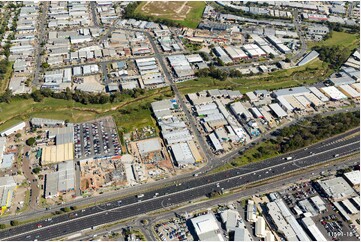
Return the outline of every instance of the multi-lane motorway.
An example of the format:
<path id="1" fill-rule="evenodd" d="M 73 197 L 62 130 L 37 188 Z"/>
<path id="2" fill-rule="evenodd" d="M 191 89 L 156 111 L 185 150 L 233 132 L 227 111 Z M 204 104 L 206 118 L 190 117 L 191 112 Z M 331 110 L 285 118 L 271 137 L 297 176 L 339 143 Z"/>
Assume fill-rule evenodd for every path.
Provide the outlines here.
<path id="1" fill-rule="evenodd" d="M 143 197 L 139 198 L 132 196 L 124 198 L 121 202 L 117 201 L 91 207 L 84 210 L 76 211 L 70 219 L 68 214 L 55 217 L 50 221 L 43 221 L 31 223 L 13 228 L 14 229 L 3 231 L 0 235 L 0 239 L 5 240 L 48 240 L 52 239 L 103 224 L 127 218 L 159 209 L 164 209 L 175 204 L 182 203 L 208 194 L 214 191 L 220 191 L 242 186 L 246 184 L 266 179 L 322 162 L 326 162 L 334 158 L 335 153 L 341 157 L 352 153 L 359 152 L 360 142 L 360 136 L 348 137 L 354 130 L 342 135 L 314 145 L 305 150 L 302 149 L 295 152 L 236 169 L 210 175 L 199 177 L 195 177 L 186 181 L 145 193 Z M 293 160 L 285 160 L 289 156 L 293 156 Z"/>

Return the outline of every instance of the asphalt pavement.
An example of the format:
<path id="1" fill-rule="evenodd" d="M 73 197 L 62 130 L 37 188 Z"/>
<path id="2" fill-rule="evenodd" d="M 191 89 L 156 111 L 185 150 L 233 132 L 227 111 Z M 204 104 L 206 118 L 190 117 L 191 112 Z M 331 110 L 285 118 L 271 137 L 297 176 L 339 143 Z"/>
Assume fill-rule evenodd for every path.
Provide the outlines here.
<path id="1" fill-rule="evenodd" d="M 55 217 L 50 221 L 46 221 L 36 222 L 16 227 L 10 230 L 5 231 L 0 235 L 0 239 L 13 240 L 49 240 L 95 226 L 135 216 L 159 209 L 165 209 L 176 204 L 185 202 L 200 197 L 202 197 L 214 191 L 226 190 L 254 182 L 263 180 L 312 165 L 334 159 L 334 155 L 337 154 L 341 157 L 352 153 L 359 152 L 360 140 L 359 136 L 345 139 L 353 132 L 351 131 L 344 134 L 309 147 L 307 150 L 302 149 L 295 152 L 228 171 L 200 177 L 196 177 L 175 185 L 144 193 L 144 196 L 140 198 L 133 196 L 126 197 L 120 202 L 116 201 L 88 208 L 83 211 L 77 211 L 77 216 L 70 218 L 67 214 Z M 285 160 L 289 156 L 293 156 L 293 160 Z"/>

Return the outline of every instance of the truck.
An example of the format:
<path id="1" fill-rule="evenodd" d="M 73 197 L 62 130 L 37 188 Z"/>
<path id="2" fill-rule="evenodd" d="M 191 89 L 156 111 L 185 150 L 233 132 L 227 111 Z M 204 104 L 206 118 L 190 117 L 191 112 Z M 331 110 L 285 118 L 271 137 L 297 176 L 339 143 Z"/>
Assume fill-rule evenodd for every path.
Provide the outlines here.
<path id="1" fill-rule="evenodd" d="M 285 160 L 292 160 L 294 158 L 290 156 L 288 157 L 286 157 Z"/>
<path id="2" fill-rule="evenodd" d="M 141 198 L 144 197 L 144 194 L 141 194 L 137 195 L 137 198 Z"/>

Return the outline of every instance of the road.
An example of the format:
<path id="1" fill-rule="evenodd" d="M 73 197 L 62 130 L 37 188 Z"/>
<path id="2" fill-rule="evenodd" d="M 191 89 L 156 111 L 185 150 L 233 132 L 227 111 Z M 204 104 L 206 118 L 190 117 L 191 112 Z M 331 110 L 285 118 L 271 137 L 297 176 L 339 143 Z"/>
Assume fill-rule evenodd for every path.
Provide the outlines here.
<path id="1" fill-rule="evenodd" d="M 360 145 L 360 137 L 357 135 L 351 138 L 345 138 L 356 131 L 352 130 L 342 135 L 311 146 L 306 150 L 302 149 L 297 151 L 274 158 L 235 169 L 210 175 L 188 179 L 184 182 L 152 191 L 146 192 L 142 198 L 137 198 L 134 196 L 123 198 L 121 203 L 116 202 L 110 202 L 107 204 L 98 205 L 85 209 L 83 212 L 77 211 L 78 216 L 71 219 L 66 215 L 62 215 L 55 217 L 49 222 L 44 221 L 31 223 L 13 228 L 10 230 L 3 231 L 0 235 L 0 239 L 13 240 L 49 240 L 95 226 L 127 218 L 159 209 L 164 209 L 175 204 L 182 203 L 200 197 L 202 197 L 214 191 L 226 190 L 242 186 L 251 183 L 274 177 L 312 165 L 332 160 L 335 154 L 339 154 L 339 158 L 359 151 Z M 289 156 L 293 156 L 293 160 L 284 160 Z M 37 224 L 41 224 L 42 228 L 38 228 Z"/>
<path id="2" fill-rule="evenodd" d="M 37 29 L 38 34 L 37 39 L 37 45 L 35 48 L 35 66 L 33 84 L 35 86 L 39 86 L 40 81 L 39 80 L 40 73 L 42 69 L 41 66 L 42 57 L 41 53 L 43 52 L 44 48 L 44 46 L 42 46 L 42 43 L 46 43 L 47 35 L 47 18 L 48 8 L 49 2 L 45 1 L 42 4 L 40 8 L 41 12 L 39 14 L 37 24 L 38 22 Z"/>
<path id="3" fill-rule="evenodd" d="M 90 1 L 90 6 L 92 17 L 92 19 L 94 27 L 100 27 L 99 24 L 97 15 L 97 11 L 96 6 L 98 4 L 94 1 Z"/>
<path id="4" fill-rule="evenodd" d="M 38 188 L 38 183 L 37 179 L 33 173 L 32 172 L 33 167 L 32 167 L 30 163 L 30 159 L 26 156 L 24 156 L 22 162 L 22 170 L 24 175 L 26 179 L 30 185 L 30 201 L 29 205 L 32 209 L 36 209 L 38 206 L 38 200 L 40 196 L 40 188 Z M 29 153 L 30 155 L 31 150 L 29 147 L 24 147 L 23 154 Z"/>
<path id="5" fill-rule="evenodd" d="M 302 20 L 301 19 L 298 12 L 298 9 L 295 9 L 293 13 L 294 17 L 293 20 L 296 30 L 297 34 L 298 34 L 301 45 L 301 49 L 298 52 L 292 59 L 292 61 L 296 64 L 301 57 L 307 52 L 307 44 L 305 40 L 303 32 L 302 33 L 300 24 Z"/>

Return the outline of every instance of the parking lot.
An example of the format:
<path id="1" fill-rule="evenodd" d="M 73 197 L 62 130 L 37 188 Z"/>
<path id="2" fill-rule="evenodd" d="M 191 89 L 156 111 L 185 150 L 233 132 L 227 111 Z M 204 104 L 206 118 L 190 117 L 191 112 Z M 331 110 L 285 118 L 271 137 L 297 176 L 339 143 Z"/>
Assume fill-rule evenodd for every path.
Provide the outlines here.
<path id="1" fill-rule="evenodd" d="M 115 155 L 120 155 L 121 149 L 118 137 L 113 120 L 110 118 L 105 118 L 91 122 L 76 124 L 74 126 L 74 134 L 75 154 L 75 158 L 78 159 L 92 157 L 97 157 Z"/>
<path id="2" fill-rule="evenodd" d="M 164 241 L 176 241 L 193 240 L 193 239 L 188 229 L 186 224 L 186 220 L 182 218 L 174 218 L 173 220 L 166 222 L 157 224 L 155 227 L 155 230 L 159 238 Z"/>

